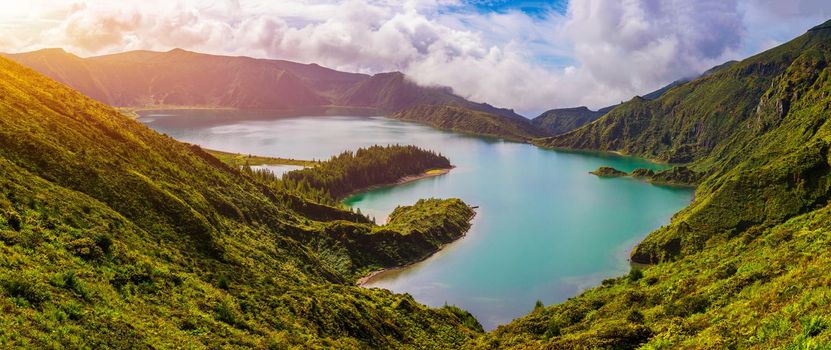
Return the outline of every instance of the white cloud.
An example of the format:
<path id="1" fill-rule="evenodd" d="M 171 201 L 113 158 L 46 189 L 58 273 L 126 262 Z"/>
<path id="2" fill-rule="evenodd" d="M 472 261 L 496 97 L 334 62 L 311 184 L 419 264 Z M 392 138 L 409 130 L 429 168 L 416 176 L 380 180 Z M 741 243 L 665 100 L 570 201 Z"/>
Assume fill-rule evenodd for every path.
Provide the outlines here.
<path id="1" fill-rule="evenodd" d="M 742 18 L 734 1 L 714 0 L 710 1 L 623 1 L 619 2 L 585 1 L 574 3 L 569 7 L 568 19 L 564 26 L 568 38 L 573 42 L 574 56 L 580 64 L 575 75 L 577 79 L 591 82 L 592 92 L 579 99 L 584 104 L 596 106 L 623 99 L 649 91 L 678 78 L 695 74 L 735 56 L 740 48 L 743 31 Z"/>
<path id="2" fill-rule="evenodd" d="M 481 13 L 464 6 L 460 0 L 378 0 L 368 1 L 282 0 L 278 1 L 212 0 L 150 0 L 129 3 L 98 0 L 70 0 L 64 1 L 29 0 L 26 4 L 0 9 L 17 15 L 0 16 L 0 51 L 21 51 L 58 46 L 86 56 L 135 49 L 168 50 L 175 47 L 204 52 L 275 58 L 318 63 L 338 69 L 371 73 L 400 69 L 422 84 L 447 85 L 463 96 L 532 114 L 551 107 L 582 105 L 601 107 L 659 87 L 679 77 L 691 75 L 727 60 L 759 51 L 786 40 L 823 21 L 831 9 L 831 3 L 824 0 L 781 1 L 765 0 L 577 0 L 570 3 L 565 14 L 550 13 L 532 17 L 518 11 L 499 13 Z"/>

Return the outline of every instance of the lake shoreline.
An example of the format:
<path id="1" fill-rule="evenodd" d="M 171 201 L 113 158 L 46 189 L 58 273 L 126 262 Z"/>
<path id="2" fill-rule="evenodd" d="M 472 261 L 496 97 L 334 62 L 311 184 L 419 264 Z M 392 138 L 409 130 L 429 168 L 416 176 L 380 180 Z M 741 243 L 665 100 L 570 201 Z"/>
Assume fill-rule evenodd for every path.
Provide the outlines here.
<path id="1" fill-rule="evenodd" d="M 229 165 L 240 167 L 244 165 L 254 166 L 271 165 L 287 165 L 307 167 L 314 167 L 317 163 L 313 161 L 289 158 L 256 155 L 230 152 L 203 148 L 203 150 L 220 160 Z"/>
<path id="2" fill-rule="evenodd" d="M 243 150 L 247 153 L 283 154 L 302 159 L 324 159 L 343 150 L 392 142 L 410 144 L 447 155 L 460 170 L 441 179 L 417 181 L 440 173 L 421 174 L 393 179 L 386 184 L 362 189 L 340 198 L 343 203 L 378 217 L 380 223 L 392 208 L 423 198 L 435 197 L 464 199 L 489 210 L 487 216 L 477 209 L 475 236 L 462 240 L 454 236 L 473 232 L 459 226 L 453 236 L 445 238 L 448 245 L 434 244 L 398 264 L 379 264 L 352 274 L 345 284 L 373 288 L 386 288 L 395 293 L 410 293 L 420 304 L 440 306 L 446 302 L 471 311 L 486 329 L 496 327 L 506 320 L 526 314 L 528 307 L 543 296 L 553 301 L 572 297 L 580 293 L 570 289 L 570 278 L 583 275 L 568 262 L 579 257 L 589 273 L 619 273 L 630 270 L 627 260 L 610 262 L 606 259 L 620 244 L 637 236 L 638 240 L 671 220 L 672 215 L 690 204 L 691 193 L 684 187 L 649 184 L 642 180 L 598 181 L 585 172 L 603 165 L 631 171 L 638 168 L 664 169 L 669 167 L 644 158 L 605 152 L 594 152 L 542 147 L 530 142 L 512 142 L 442 130 L 419 124 L 380 117 L 376 118 L 310 116 L 288 120 L 263 116 L 238 121 L 221 119 L 225 114 L 217 112 L 216 122 L 207 123 L 201 113 L 180 113 L 143 120 L 158 130 L 179 139 L 209 148 Z M 619 198 L 633 204 L 622 208 L 606 197 Z M 515 281 L 517 274 L 523 274 L 523 281 Z M 597 220 L 597 212 L 606 219 Z"/>
<path id="3" fill-rule="evenodd" d="M 472 215 L 468 219 L 469 224 L 466 230 L 458 237 L 450 242 L 443 244 L 433 251 L 421 258 L 404 265 L 380 269 L 369 272 L 363 277 L 356 280 L 355 285 L 360 287 L 367 288 L 366 285 L 373 281 L 377 277 L 385 273 L 408 268 L 415 264 L 420 263 L 428 259 L 444 249 L 446 246 L 454 243 L 465 237 L 472 227 L 472 220 L 476 217 L 477 213 L 474 211 Z M 479 206 L 468 206 L 472 209 L 477 209 Z"/>
<path id="4" fill-rule="evenodd" d="M 427 178 L 444 175 L 450 172 L 450 171 L 456 167 L 451 165 L 449 168 L 431 169 L 420 174 L 414 175 L 409 175 L 401 178 L 393 182 L 375 185 L 355 190 L 343 195 L 336 200 L 342 201 L 354 195 L 364 192 L 366 192 L 385 187 L 401 185 Z"/>

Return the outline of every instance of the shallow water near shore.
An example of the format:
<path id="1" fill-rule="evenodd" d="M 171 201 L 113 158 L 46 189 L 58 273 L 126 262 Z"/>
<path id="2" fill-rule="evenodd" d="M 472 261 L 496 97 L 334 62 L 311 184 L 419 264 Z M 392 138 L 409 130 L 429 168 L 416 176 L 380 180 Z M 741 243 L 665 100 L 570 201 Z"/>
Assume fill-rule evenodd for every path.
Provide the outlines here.
<path id="1" fill-rule="evenodd" d="M 139 119 L 151 127 L 176 139 L 216 150 L 301 159 L 325 159 L 342 151 L 379 144 L 412 144 L 439 152 L 448 157 L 456 168 L 446 174 L 399 185 L 383 187 L 349 197 L 344 202 L 382 221 L 396 206 L 411 204 L 420 198 L 437 197 L 457 197 L 478 208 L 472 229 L 462 238 L 426 260 L 407 267 L 378 274 L 366 285 L 411 294 L 420 302 L 433 306 L 453 304 L 472 312 L 488 330 L 532 311 L 536 299 L 549 304 L 563 301 L 607 278 L 624 274 L 629 268 L 627 257 L 632 247 L 652 230 L 668 223 L 673 214 L 688 204 L 692 196 L 692 189 L 653 185 L 629 178 L 599 178 L 587 172 L 602 166 L 611 166 L 627 172 L 639 167 L 659 169 L 664 166 L 639 159 L 619 156 L 551 151 L 529 145 L 440 131 L 425 126 L 377 117 L 307 117 L 269 118 L 267 112 L 247 120 L 235 120 L 234 111 L 194 111 L 144 112 Z"/>

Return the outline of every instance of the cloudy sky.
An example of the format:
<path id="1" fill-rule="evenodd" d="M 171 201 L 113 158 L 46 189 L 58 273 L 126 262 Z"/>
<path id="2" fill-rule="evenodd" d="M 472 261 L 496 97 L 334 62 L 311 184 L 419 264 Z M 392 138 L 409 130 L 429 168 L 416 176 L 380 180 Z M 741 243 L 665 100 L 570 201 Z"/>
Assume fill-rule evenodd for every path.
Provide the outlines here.
<path id="1" fill-rule="evenodd" d="M 514 109 L 529 116 L 549 108 L 585 105 L 593 108 L 602 107 L 660 87 L 680 77 L 691 76 L 727 60 L 743 58 L 793 38 L 831 17 L 831 0 L 572 0 L 541 1 L 477 0 L 154 0 L 132 1 L 92 0 L 1 0 L 0 5 L 0 52 L 20 52 L 49 47 L 61 47 L 82 57 L 136 49 L 167 50 L 178 47 L 194 51 L 314 62 L 341 70 L 371 73 L 400 69 L 421 84 L 449 86 L 464 97 Z"/>

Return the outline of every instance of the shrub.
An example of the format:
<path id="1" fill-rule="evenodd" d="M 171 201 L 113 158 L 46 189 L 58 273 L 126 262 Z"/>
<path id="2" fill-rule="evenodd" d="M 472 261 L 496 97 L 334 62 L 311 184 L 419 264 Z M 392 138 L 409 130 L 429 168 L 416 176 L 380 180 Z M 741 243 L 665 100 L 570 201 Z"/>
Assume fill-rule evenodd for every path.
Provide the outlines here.
<path id="1" fill-rule="evenodd" d="M 636 282 L 642 278 L 643 277 L 643 273 L 641 269 L 634 267 L 632 267 L 627 277 L 630 282 Z"/>
<path id="2" fill-rule="evenodd" d="M 445 305 L 444 308 L 462 320 L 462 324 L 466 327 L 483 333 L 483 328 L 477 319 L 469 312 L 452 305 Z"/>
<path id="3" fill-rule="evenodd" d="M 737 271 L 737 267 L 732 263 L 728 263 L 718 267 L 716 273 L 715 272 L 715 277 L 719 279 L 723 279 L 728 278 L 734 275 Z"/>
<path id="4" fill-rule="evenodd" d="M 152 266 L 141 263 L 138 264 L 118 266 L 113 277 L 110 281 L 110 284 L 122 291 L 127 286 L 132 285 L 140 288 L 141 291 L 149 293 L 156 292 L 158 288 L 156 281 L 156 274 Z"/>
<path id="5" fill-rule="evenodd" d="M 808 337 L 814 337 L 820 334 L 824 330 L 828 327 L 828 323 L 820 316 L 813 316 L 813 317 L 805 319 L 801 321 L 803 331 L 802 332 L 803 336 Z"/>
<path id="6" fill-rule="evenodd" d="M 96 238 L 95 242 L 98 247 L 102 250 L 104 254 L 110 254 L 113 243 L 113 239 L 108 236 L 104 235 L 101 235 Z"/>
<path id="7" fill-rule="evenodd" d="M 216 314 L 216 319 L 232 326 L 237 326 L 238 322 L 236 313 L 228 302 L 224 300 L 218 304 L 215 310 Z"/>
<path id="8" fill-rule="evenodd" d="M 637 310 L 631 310 L 627 316 L 627 321 L 634 323 L 640 324 L 644 322 L 644 317 L 642 313 Z"/>
<path id="9" fill-rule="evenodd" d="M 103 251 L 91 238 L 85 237 L 74 240 L 69 243 L 69 249 L 76 255 L 80 257 L 85 260 L 96 260 L 101 258 L 105 255 Z"/>
<path id="10" fill-rule="evenodd" d="M 84 283 L 81 281 L 73 271 L 65 273 L 56 275 L 50 278 L 50 284 L 57 287 L 64 288 L 68 290 L 73 292 L 85 300 L 91 300 L 91 293 Z"/>
<path id="11" fill-rule="evenodd" d="M 667 314 L 669 315 L 681 317 L 686 317 L 691 315 L 705 312 L 709 306 L 710 302 L 705 296 L 699 295 L 694 296 L 688 296 L 668 306 L 666 310 Z"/>
<path id="12" fill-rule="evenodd" d="M 626 305 L 631 305 L 638 304 L 646 300 L 647 296 L 643 293 L 637 291 L 631 290 L 630 291 L 626 291 L 623 295 L 623 299 Z"/>
<path id="13" fill-rule="evenodd" d="M 78 321 L 82 319 L 84 315 L 83 309 L 81 305 L 73 302 L 68 303 L 60 305 L 60 310 L 65 313 L 70 320 Z"/>
<path id="14" fill-rule="evenodd" d="M 399 301 L 395 303 L 393 307 L 397 310 L 401 311 L 410 312 L 417 309 L 417 306 L 415 300 L 409 297 L 404 297 L 399 300 Z M 446 308 L 450 306 L 445 305 Z"/>
<path id="15" fill-rule="evenodd" d="M 7 223 L 9 227 L 16 231 L 20 231 L 22 228 L 22 220 L 18 214 L 16 213 L 11 213 L 7 219 Z"/>
<path id="16" fill-rule="evenodd" d="M 220 289 L 226 290 L 226 291 L 230 289 L 230 283 L 228 278 L 224 275 L 223 275 L 219 277 L 217 285 Z"/>
<path id="17" fill-rule="evenodd" d="M 568 322 L 558 315 L 551 318 L 548 323 L 544 336 L 548 338 L 560 336 L 563 328 L 568 325 Z"/>
<path id="18" fill-rule="evenodd" d="M 25 300 L 29 305 L 38 306 L 44 301 L 48 300 L 48 296 L 35 282 L 25 279 L 13 279 L 4 281 L 2 284 L 8 295 L 14 298 Z"/>

